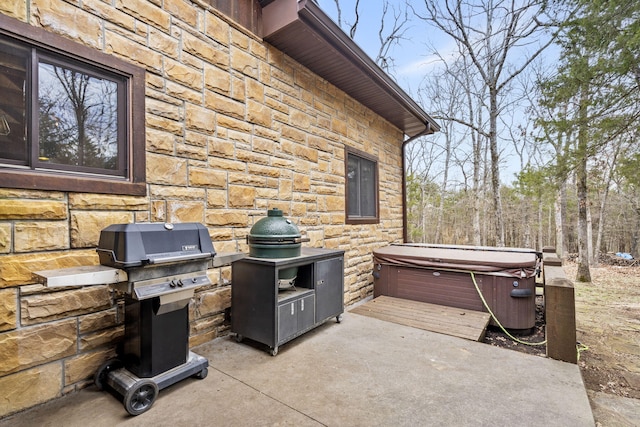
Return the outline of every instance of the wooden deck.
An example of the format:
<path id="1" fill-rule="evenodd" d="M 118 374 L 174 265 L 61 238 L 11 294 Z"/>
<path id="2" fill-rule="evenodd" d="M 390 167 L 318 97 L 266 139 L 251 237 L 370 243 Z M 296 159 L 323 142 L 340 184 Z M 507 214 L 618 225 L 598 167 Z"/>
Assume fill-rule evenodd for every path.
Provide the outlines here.
<path id="1" fill-rule="evenodd" d="M 350 310 L 350 312 L 416 328 L 477 341 L 483 340 L 491 316 L 487 313 L 414 301 L 386 296 L 380 296 Z"/>

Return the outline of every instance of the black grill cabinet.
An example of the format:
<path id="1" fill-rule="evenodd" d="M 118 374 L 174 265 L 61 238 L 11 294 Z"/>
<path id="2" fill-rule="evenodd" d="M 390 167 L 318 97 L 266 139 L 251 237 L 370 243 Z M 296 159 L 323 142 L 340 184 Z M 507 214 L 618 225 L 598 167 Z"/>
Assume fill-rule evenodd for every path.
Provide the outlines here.
<path id="1" fill-rule="evenodd" d="M 125 303 L 125 338 L 121 357 L 126 368 L 135 375 L 142 378 L 153 377 L 187 362 L 189 351 L 188 347 L 189 325 L 188 305 L 162 314 L 157 314 L 159 307 L 159 297 L 138 301 L 126 296 Z"/>
<path id="2" fill-rule="evenodd" d="M 278 347 L 312 329 L 333 317 L 340 323 L 344 307 L 344 251 L 302 247 L 300 256 L 288 258 L 264 258 L 248 257 L 233 263 L 232 268 L 233 283 L 232 288 L 231 329 L 238 341 L 247 338 L 267 345 L 274 356 L 278 353 Z M 296 267 L 298 271 L 294 286 L 283 289 L 279 285 L 280 271 L 292 268 Z"/>
<path id="3" fill-rule="evenodd" d="M 206 274 L 209 262 L 216 254 L 206 227 L 198 223 L 165 224 L 153 223 L 135 223 L 131 224 L 114 224 L 102 230 L 97 251 L 102 265 L 122 269 L 128 278 L 126 282 L 118 283 L 114 286 L 125 295 L 125 337 L 117 359 L 106 362 L 96 373 L 95 383 L 100 388 L 108 386 L 123 396 L 125 407 L 131 415 L 138 415 L 151 407 L 159 390 L 190 376 L 204 378 L 207 374 L 208 360 L 189 351 L 188 345 L 189 331 L 189 318 L 188 305 L 196 287 L 211 284 Z"/>

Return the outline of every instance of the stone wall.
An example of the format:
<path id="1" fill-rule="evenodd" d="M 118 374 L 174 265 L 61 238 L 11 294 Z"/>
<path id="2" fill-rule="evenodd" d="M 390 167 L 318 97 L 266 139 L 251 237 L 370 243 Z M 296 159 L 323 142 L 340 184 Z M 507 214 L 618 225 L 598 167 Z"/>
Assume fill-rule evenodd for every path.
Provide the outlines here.
<path id="1" fill-rule="evenodd" d="M 110 224 L 138 221 L 178 222 L 197 221 L 207 225 L 218 252 L 248 251 L 244 239 L 253 223 L 265 215 L 268 208 L 279 207 L 310 239 L 309 246 L 345 249 L 345 304 L 353 303 L 372 293 L 371 250 L 402 239 L 401 160 L 401 132 L 360 104 L 202 2 L 186 0 L 0 0 L 1 13 L 136 64 L 146 69 L 146 127 L 147 197 L 137 197 L 0 188 L 0 391 L 0 418 L 91 384 L 95 369 L 113 354 L 123 334 L 123 304 L 107 286 L 49 289 L 35 283 L 30 272 L 99 263 L 95 252 L 100 230 Z M 345 225 L 345 145 L 370 153 L 379 159 L 381 223 L 374 225 Z M 190 305 L 191 345 L 197 345 L 229 332 L 226 317 L 230 303 L 230 267 L 208 271 L 213 285 L 198 290 Z"/>

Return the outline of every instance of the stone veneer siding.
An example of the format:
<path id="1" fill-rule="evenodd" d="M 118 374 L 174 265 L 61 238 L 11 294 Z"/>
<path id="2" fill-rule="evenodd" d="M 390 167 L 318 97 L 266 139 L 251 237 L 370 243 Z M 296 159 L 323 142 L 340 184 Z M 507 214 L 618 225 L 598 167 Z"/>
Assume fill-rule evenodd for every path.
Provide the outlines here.
<path id="1" fill-rule="evenodd" d="M 372 294 L 372 249 L 402 240 L 401 131 L 254 35 L 198 0 L 0 0 L 1 13 L 142 66 L 146 71 L 146 125 L 147 197 L 141 197 L 0 188 L 0 391 L 0 418 L 91 384 L 94 372 L 103 361 L 115 355 L 116 344 L 123 336 L 123 304 L 107 286 L 49 289 L 34 283 L 30 272 L 99 263 L 95 252 L 100 230 L 111 223 L 142 222 L 202 222 L 208 227 L 217 252 L 249 251 L 244 240 L 254 222 L 275 206 L 283 210 L 311 240 L 305 245 L 345 250 L 345 305 Z M 380 225 L 345 225 L 345 144 L 378 157 L 380 190 Z M 225 314 L 230 305 L 230 267 L 208 271 L 214 285 L 198 290 L 190 305 L 191 345 L 198 345 L 229 332 Z"/>

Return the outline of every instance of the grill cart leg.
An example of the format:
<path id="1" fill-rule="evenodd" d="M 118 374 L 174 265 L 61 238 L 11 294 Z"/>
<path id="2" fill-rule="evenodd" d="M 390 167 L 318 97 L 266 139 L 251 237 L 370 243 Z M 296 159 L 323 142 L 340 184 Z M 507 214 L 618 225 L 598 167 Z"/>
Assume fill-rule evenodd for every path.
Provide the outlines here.
<path id="1" fill-rule="evenodd" d="M 100 391 L 104 390 L 107 384 L 107 380 L 110 372 L 119 369 L 123 367 L 123 363 L 118 359 L 113 358 L 108 360 L 101 365 L 96 372 L 94 378 L 94 382 L 97 387 Z"/>

